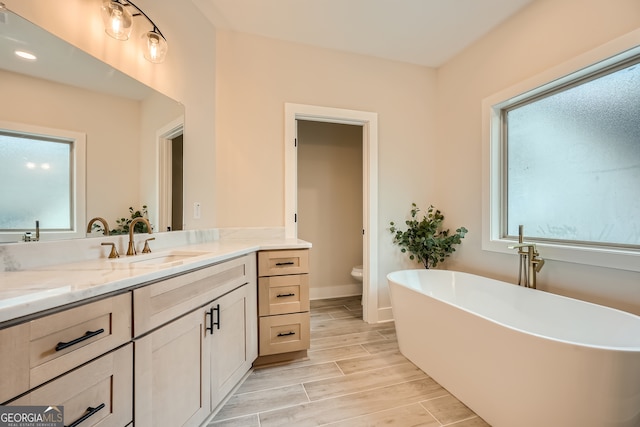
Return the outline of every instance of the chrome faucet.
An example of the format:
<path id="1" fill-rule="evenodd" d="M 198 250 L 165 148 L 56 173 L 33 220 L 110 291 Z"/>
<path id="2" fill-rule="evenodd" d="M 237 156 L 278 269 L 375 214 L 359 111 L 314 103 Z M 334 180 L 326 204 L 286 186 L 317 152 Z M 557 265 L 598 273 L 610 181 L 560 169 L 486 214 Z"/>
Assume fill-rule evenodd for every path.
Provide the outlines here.
<path id="1" fill-rule="evenodd" d="M 544 259 L 539 258 L 539 254 L 534 243 L 523 243 L 523 226 L 519 225 L 519 242 L 517 245 L 509 246 L 509 249 L 518 249 L 518 253 L 520 256 L 520 267 L 518 281 L 518 285 L 536 289 L 537 285 L 536 280 L 536 275 L 542 268 L 544 264 Z"/>
<path id="2" fill-rule="evenodd" d="M 137 251 L 136 253 L 134 242 L 134 236 L 133 238 L 135 226 L 138 222 L 143 222 L 147 226 L 148 234 L 152 234 L 152 228 L 149 222 L 146 218 L 142 217 L 135 217 L 129 225 L 129 240 L 128 249 L 126 254 L 127 256 L 132 255 L 136 255 Z"/>
<path id="3" fill-rule="evenodd" d="M 103 235 L 107 236 L 110 234 L 109 227 L 106 220 L 104 218 L 100 217 L 95 217 L 90 220 L 88 224 L 86 233 L 91 233 L 93 224 L 97 221 L 97 222 L 101 222 L 103 227 Z"/>

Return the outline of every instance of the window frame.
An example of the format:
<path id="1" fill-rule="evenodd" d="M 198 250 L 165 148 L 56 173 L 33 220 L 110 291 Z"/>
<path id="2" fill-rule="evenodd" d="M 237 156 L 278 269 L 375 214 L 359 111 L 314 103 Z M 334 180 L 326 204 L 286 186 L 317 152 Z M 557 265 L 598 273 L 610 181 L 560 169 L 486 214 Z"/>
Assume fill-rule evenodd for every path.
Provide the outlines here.
<path id="1" fill-rule="evenodd" d="M 46 224 L 41 224 L 40 241 L 80 238 L 86 237 L 86 134 L 69 130 L 51 128 L 35 125 L 4 121 L 0 121 L 0 128 L 11 133 L 32 135 L 40 137 L 70 141 L 71 147 L 71 171 L 72 175 L 71 190 L 73 194 L 73 199 L 71 209 L 72 216 L 71 229 L 58 231 L 46 229 Z M 22 241 L 25 231 L 0 231 L 0 243 L 17 242 Z M 35 232 L 35 222 L 33 230 Z"/>
<path id="2" fill-rule="evenodd" d="M 482 103 L 483 127 L 483 192 L 482 249 L 486 251 L 517 254 L 509 246 L 517 242 L 517 237 L 502 237 L 501 232 L 506 222 L 506 148 L 502 137 L 503 133 L 502 109 L 521 103 L 525 100 L 547 93 L 555 88 L 581 82 L 585 77 L 621 64 L 640 54 L 640 30 L 636 30 L 597 48 L 576 57 L 560 65 L 484 99 Z M 594 244 L 540 240 L 524 238 L 536 244 L 542 258 L 633 271 L 640 271 L 640 250 L 634 248 L 609 246 Z"/>

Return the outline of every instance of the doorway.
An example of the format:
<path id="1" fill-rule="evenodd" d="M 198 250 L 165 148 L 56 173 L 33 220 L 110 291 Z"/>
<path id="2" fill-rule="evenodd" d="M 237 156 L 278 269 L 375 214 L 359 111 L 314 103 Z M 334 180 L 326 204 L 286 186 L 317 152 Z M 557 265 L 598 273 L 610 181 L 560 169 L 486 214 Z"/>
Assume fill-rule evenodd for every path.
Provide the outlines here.
<path id="1" fill-rule="evenodd" d="M 369 323 L 377 323 L 379 318 L 378 311 L 378 239 L 377 176 L 378 152 L 377 113 L 308 105 L 285 103 L 285 110 L 285 216 L 284 220 L 286 238 L 298 238 L 297 219 L 297 120 L 315 121 L 356 125 L 362 127 L 363 169 L 363 221 L 362 239 L 363 245 L 363 284 L 362 288 L 363 320 Z"/>
<path id="2" fill-rule="evenodd" d="M 170 140 L 171 150 L 171 193 L 170 197 L 171 211 L 170 230 L 173 231 L 183 230 L 183 193 L 183 135 L 181 134 Z"/>
<path id="3" fill-rule="evenodd" d="M 183 153 L 184 141 L 183 143 L 184 118 L 182 117 L 157 130 L 158 168 L 157 193 L 158 231 L 171 231 L 184 230 L 184 214 Z"/>
<path id="4" fill-rule="evenodd" d="M 310 299 L 319 299 L 362 296 L 362 283 L 352 276 L 352 269 L 363 265 L 362 223 L 363 217 L 362 126 L 315 121 L 297 120 L 297 127 L 297 177 L 297 215 L 298 238 L 314 243 L 310 256 Z"/>

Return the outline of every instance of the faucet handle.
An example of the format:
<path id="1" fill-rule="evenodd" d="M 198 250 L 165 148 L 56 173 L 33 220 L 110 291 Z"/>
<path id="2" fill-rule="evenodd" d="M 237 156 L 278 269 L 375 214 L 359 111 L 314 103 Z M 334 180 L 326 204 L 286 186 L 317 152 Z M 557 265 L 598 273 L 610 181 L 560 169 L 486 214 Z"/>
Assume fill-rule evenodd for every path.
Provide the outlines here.
<path id="1" fill-rule="evenodd" d="M 142 253 L 151 253 L 151 250 L 149 246 L 148 242 L 152 240 L 155 240 L 155 237 L 153 237 L 145 240 L 144 249 L 143 247 Z"/>
<path id="2" fill-rule="evenodd" d="M 115 244 L 116 243 L 110 242 L 104 242 L 100 244 L 104 246 L 111 246 L 111 250 L 109 256 L 107 257 L 111 259 L 114 258 L 119 258 L 119 255 L 116 249 Z"/>
<path id="3" fill-rule="evenodd" d="M 521 243 L 509 246 L 508 245 L 508 249 L 519 249 L 532 247 L 535 252 L 536 246 L 536 244 L 534 243 Z"/>

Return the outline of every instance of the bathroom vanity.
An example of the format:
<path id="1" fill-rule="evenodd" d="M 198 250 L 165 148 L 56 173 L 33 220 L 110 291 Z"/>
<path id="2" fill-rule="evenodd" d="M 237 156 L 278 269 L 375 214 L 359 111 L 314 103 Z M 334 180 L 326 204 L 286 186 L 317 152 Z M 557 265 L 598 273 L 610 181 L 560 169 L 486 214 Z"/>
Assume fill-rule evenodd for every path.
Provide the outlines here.
<path id="1" fill-rule="evenodd" d="M 281 275 L 297 279 L 307 275 L 309 243 L 297 240 L 273 239 L 244 239 L 203 243 L 149 254 L 110 260 L 106 258 L 18 271 L 0 272 L 0 375 L 0 405 L 64 405 L 65 425 L 135 426 L 197 426 L 202 424 L 250 370 L 259 352 L 259 328 L 258 301 L 258 258 L 286 256 L 286 269 L 294 262 L 301 274 Z M 293 347 L 296 351 L 308 349 L 308 280 L 303 294 L 295 293 L 302 303 L 288 309 L 307 317 L 294 333 L 304 342 Z"/>

